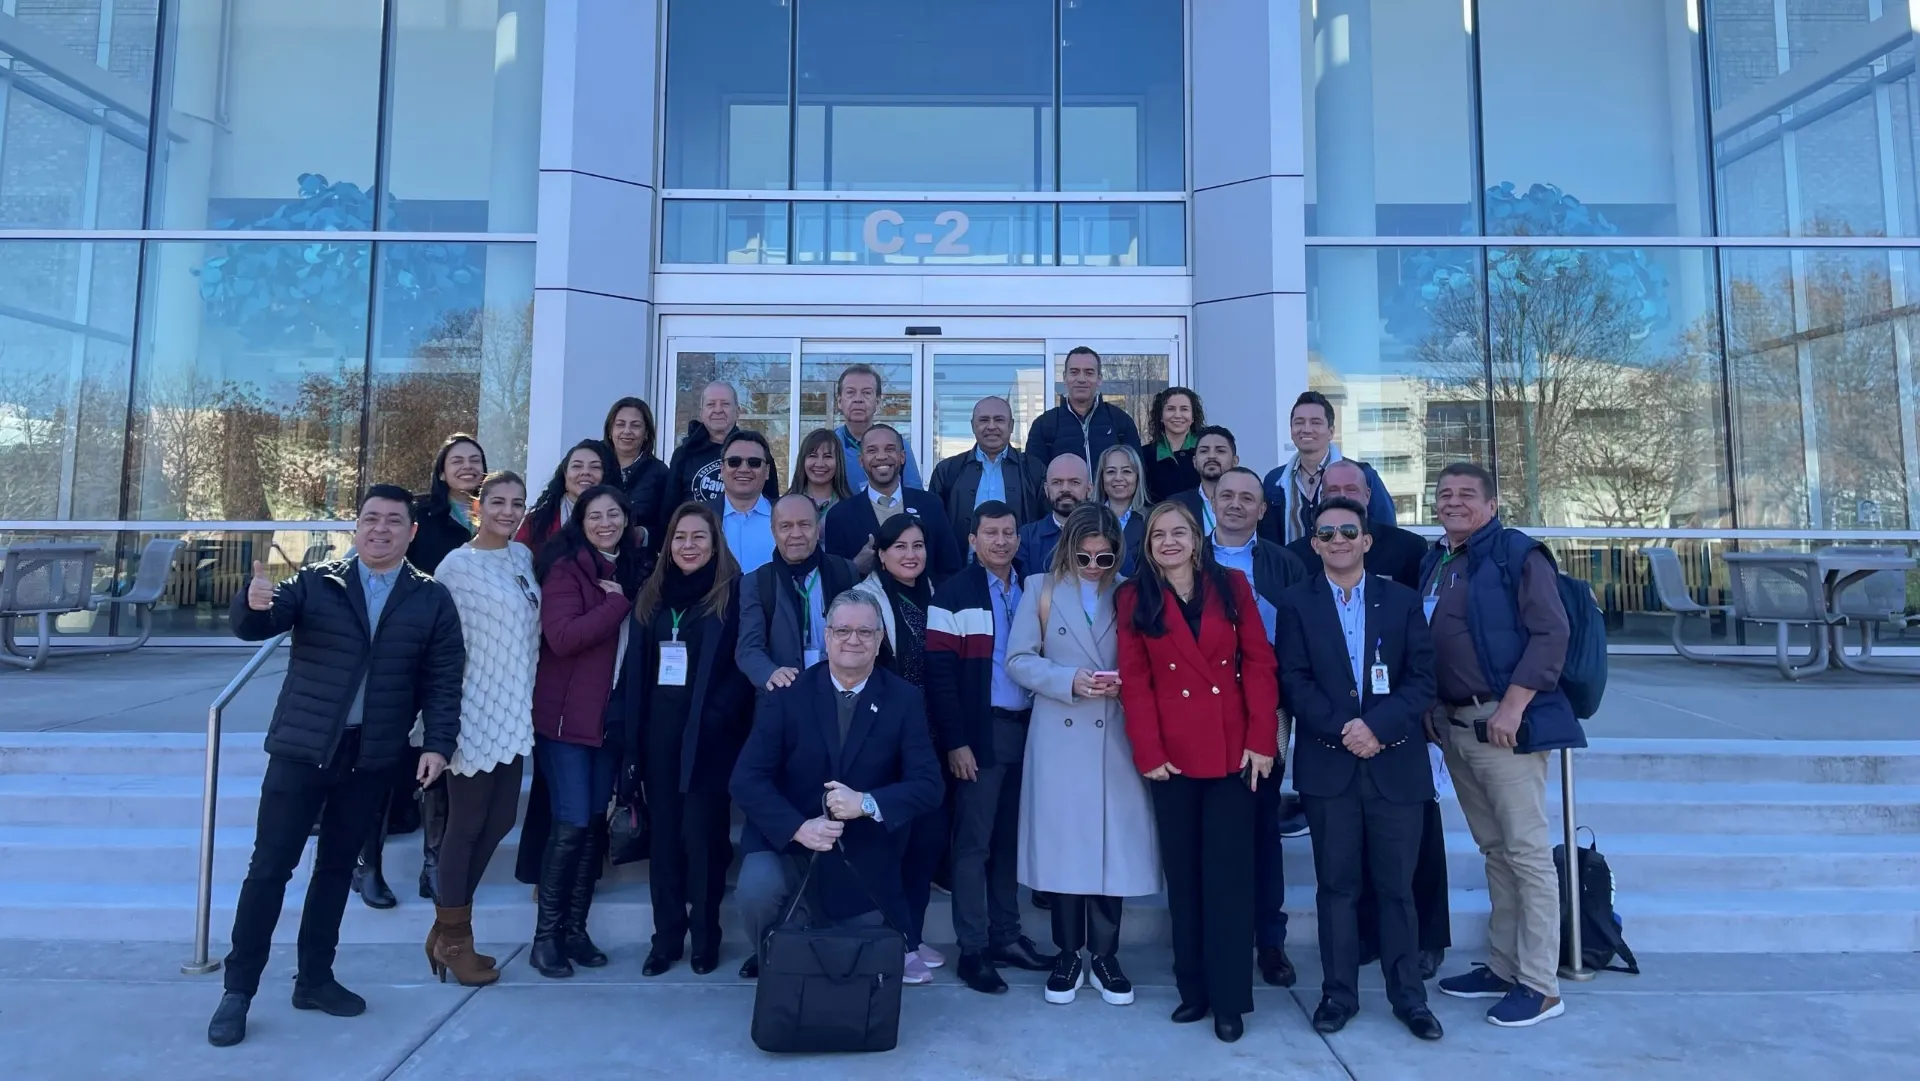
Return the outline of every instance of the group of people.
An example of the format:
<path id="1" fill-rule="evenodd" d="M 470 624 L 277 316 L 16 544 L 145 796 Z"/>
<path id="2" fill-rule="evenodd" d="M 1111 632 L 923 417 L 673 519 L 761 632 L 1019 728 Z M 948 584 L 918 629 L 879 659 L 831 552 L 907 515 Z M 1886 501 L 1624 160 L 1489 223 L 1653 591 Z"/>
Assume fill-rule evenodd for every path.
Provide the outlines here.
<path id="1" fill-rule="evenodd" d="M 1119 949 L 1126 899 L 1166 893 L 1181 1024 L 1212 1017 L 1219 1040 L 1241 1038 L 1255 971 L 1272 986 L 1296 981 L 1287 953 L 1283 837 L 1311 832 L 1324 982 L 1314 1028 L 1337 1032 L 1358 1009 L 1358 968 L 1379 959 L 1394 1014 L 1422 1040 L 1443 1035 L 1425 997 L 1449 943 L 1446 867 L 1433 761 L 1443 758 L 1486 864 L 1492 905 L 1489 962 L 1438 982 L 1445 994 L 1496 1000 L 1487 1019 L 1516 1028 L 1558 1015 L 1559 906 L 1545 811 L 1546 751 L 1584 742 L 1558 681 L 1569 631 L 1545 548 L 1497 519 L 1493 477 L 1474 463 L 1450 464 L 1438 478 L 1439 542 L 1401 530 L 1377 474 L 1337 450 L 1334 405 L 1314 391 L 1301 395 L 1289 419 L 1296 455 L 1263 477 L 1240 464 L 1233 432 L 1207 423 L 1198 393 L 1174 386 L 1155 396 L 1143 442 L 1129 413 L 1100 397 L 1100 356 L 1083 346 L 1065 358 L 1065 395 L 1014 448 L 1011 404 L 990 396 L 973 407 L 974 446 L 922 475 L 903 434 L 877 419 L 885 388 L 872 367 L 849 366 L 834 386 L 843 425 L 808 434 L 783 492 L 767 437 L 741 426 L 737 391 L 713 382 L 669 461 L 657 459 L 652 409 L 637 397 L 614 402 L 601 435 L 572 447 L 537 496 L 464 433 L 446 440 L 424 497 L 381 483 L 360 500 L 352 555 L 270 583 L 261 565 L 231 611 L 239 638 L 294 634 L 288 672 L 270 729 L 253 860 L 242 888 L 211 1043 L 240 1042 L 288 880 L 317 821 L 319 838 L 300 929 L 294 1006 L 350 1017 L 366 1007 L 331 974 L 348 894 L 389 907 L 377 845 L 395 789 L 433 803 L 421 888 L 436 904 L 424 951 L 434 974 L 474 987 L 498 980 L 497 961 L 475 949 L 473 891 L 515 820 L 525 770 L 534 772 L 516 871 L 538 897 L 529 964 L 547 978 L 607 964 L 588 927 L 615 813 L 647 833 L 654 932 L 641 974 L 718 967 L 734 808 L 745 817 L 735 895 L 753 978 L 768 931 L 784 921 L 885 923 L 905 937 L 904 982 L 925 985 L 950 959 L 923 938 L 935 883 L 951 893 L 958 979 L 977 992 L 1006 992 L 1002 966 L 1045 972 L 1045 1001 L 1066 1004 L 1085 986 L 1113 1005 L 1134 1001 Z M 1022 933 L 1021 885 L 1052 915 L 1051 953 Z M 1290 759 L 1297 809 L 1280 789 Z"/>

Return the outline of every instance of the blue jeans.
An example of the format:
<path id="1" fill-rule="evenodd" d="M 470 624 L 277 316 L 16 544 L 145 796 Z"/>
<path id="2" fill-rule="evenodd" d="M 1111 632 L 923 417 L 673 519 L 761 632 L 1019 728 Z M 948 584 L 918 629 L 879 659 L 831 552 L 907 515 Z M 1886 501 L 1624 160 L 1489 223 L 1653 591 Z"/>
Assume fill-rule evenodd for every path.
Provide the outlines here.
<path id="1" fill-rule="evenodd" d="M 620 755 L 617 749 L 606 747 L 592 747 L 536 737 L 536 754 L 546 779 L 552 817 L 557 821 L 584 828 L 597 816 L 604 816 L 610 802 Z"/>

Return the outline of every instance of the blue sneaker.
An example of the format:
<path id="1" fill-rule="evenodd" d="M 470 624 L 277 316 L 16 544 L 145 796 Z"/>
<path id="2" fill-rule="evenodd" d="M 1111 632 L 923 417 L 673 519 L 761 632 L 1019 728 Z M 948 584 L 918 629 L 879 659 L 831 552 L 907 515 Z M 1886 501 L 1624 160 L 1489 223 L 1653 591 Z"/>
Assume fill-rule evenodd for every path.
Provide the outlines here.
<path id="1" fill-rule="evenodd" d="M 1512 991 L 1516 985 L 1499 977 L 1485 964 L 1475 964 L 1469 973 L 1440 979 L 1437 986 L 1441 992 L 1454 997 L 1473 999 L 1480 998 L 1503 999 Z"/>
<path id="2" fill-rule="evenodd" d="M 1564 1013 L 1564 1002 L 1558 998 L 1549 999 L 1536 990 L 1521 984 L 1515 984 L 1505 997 L 1488 1012 L 1487 1019 L 1491 1024 L 1503 1027 L 1528 1027 Z"/>

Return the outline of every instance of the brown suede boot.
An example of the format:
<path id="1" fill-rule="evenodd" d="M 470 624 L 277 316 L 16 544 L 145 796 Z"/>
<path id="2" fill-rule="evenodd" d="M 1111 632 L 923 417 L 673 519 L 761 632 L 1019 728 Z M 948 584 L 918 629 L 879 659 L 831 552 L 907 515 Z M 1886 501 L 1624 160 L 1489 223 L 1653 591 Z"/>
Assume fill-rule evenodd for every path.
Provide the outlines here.
<path id="1" fill-rule="evenodd" d="M 441 933 L 432 951 L 436 974 L 443 983 L 449 970 L 462 986 L 483 986 L 499 980 L 498 970 L 482 965 L 475 951 L 471 921 L 471 905 L 457 908 L 435 906 Z"/>

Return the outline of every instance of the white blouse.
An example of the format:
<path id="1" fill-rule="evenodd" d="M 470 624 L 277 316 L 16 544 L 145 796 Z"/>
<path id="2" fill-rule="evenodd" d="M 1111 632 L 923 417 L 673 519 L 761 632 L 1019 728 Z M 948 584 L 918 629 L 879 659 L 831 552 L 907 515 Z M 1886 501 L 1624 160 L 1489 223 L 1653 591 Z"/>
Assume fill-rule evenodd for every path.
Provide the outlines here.
<path id="1" fill-rule="evenodd" d="M 458 749 L 448 768 L 456 775 L 471 776 L 531 753 L 533 745 L 532 696 L 540 642 L 539 593 L 529 547 L 513 541 L 504 549 L 485 550 L 466 545 L 447 555 L 433 577 L 450 591 L 460 617 L 467 658 L 464 676 Z"/>

